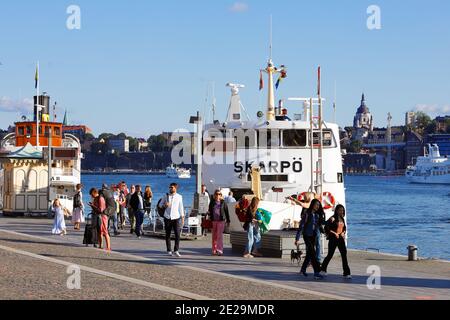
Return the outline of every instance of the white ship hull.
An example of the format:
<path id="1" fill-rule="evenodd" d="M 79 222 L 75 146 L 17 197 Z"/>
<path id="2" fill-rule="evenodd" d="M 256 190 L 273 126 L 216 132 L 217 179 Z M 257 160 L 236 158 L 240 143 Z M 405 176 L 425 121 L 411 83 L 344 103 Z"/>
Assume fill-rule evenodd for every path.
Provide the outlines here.
<path id="1" fill-rule="evenodd" d="M 417 176 L 407 175 L 407 178 L 410 183 L 419 184 L 450 184 L 450 174 L 446 174 L 448 175 L 436 176 Z"/>
<path id="2" fill-rule="evenodd" d="M 425 149 L 425 156 L 418 158 L 416 165 L 408 168 L 406 172 L 406 177 L 410 183 L 423 184 L 450 184 L 450 159 L 441 156 L 437 145 L 428 145 L 428 153 Z"/>

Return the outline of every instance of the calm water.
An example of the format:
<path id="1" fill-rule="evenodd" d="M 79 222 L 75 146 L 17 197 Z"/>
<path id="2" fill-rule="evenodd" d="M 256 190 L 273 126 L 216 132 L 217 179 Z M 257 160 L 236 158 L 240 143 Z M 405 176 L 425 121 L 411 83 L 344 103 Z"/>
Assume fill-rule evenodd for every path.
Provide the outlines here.
<path id="1" fill-rule="evenodd" d="M 378 249 L 382 252 L 398 254 L 407 254 L 407 245 L 414 244 L 419 247 L 419 253 L 420 257 L 450 259 L 450 186 L 415 185 L 407 183 L 403 177 L 373 177 L 359 176 L 357 177 L 346 177 L 347 199 L 350 238 L 349 246 L 354 249 Z M 82 177 L 82 182 L 85 186 L 85 199 L 90 187 L 100 187 L 102 183 L 112 184 L 124 180 L 129 185 L 134 184 L 151 185 L 155 195 L 154 199 L 159 199 L 167 192 L 168 184 L 172 181 L 164 176 L 136 176 L 132 175 L 118 176 L 99 175 L 95 176 L 88 175 Z M 180 192 L 184 197 L 186 206 L 191 206 L 195 189 L 195 178 L 188 180 L 179 180 Z"/>

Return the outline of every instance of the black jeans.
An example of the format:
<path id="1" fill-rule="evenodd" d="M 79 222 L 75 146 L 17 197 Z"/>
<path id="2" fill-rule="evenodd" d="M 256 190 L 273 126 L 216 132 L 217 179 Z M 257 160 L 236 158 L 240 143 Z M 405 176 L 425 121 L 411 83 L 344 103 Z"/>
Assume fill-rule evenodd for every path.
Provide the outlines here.
<path id="1" fill-rule="evenodd" d="M 175 252 L 179 251 L 180 237 L 181 232 L 182 228 L 182 220 L 181 218 L 176 220 L 171 220 L 164 218 L 165 227 L 166 235 L 166 240 L 167 252 L 171 252 L 171 234 L 173 229 L 175 236 L 175 243 L 174 252 Z"/>
<path id="2" fill-rule="evenodd" d="M 351 272 L 348 263 L 347 254 L 347 250 L 345 242 L 345 238 L 341 237 L 340 236 L 338 240 L 334 235 L 330 234 L 329 244 L 328 255 L 325 259 L 321 267 L 322 271 L 327 272 L 327 268 L 329 263 L 333 257 L 336 249 L 337 248 L 339 249 L 342 259 L 342 263 L 344 272 L 344 276 L 351 275 Z"/>
<path id="3" fill-rule="evenodd" d="M 316 242 L 316 236 L 308 236 L 304 235 L 304 240 L 306 247 L 306 257 L 303 263 L 301 270 L 301 272 L 306 272 L 306 270 L 309 264 L 309 262 L 311 262 L 314 270 L 315 275 L 316 274 L 320 273 L 320 265 L 317 260 L 316 250 L 315 246 Z"/>

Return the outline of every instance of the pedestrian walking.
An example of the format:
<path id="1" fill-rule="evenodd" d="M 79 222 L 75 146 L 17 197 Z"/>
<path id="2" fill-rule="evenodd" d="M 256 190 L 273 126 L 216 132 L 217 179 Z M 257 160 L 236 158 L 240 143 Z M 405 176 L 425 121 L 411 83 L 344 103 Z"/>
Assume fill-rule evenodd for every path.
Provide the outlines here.
<path id="1" fill-rule="evenodd" d="M 305 272 L 310 262 L 312 264 L 314 271 L 314 276 L 316 280 L 324 279 L 320 274 L 320 265 L 317 260 L 316 247 L 317 228 L 319 228 L 319 215 L 321 204 L 319 200 L 313 199 L 309 207 L 304 214 L 297 233 L 296 238 L 295 244 L 297 247 L 300 243 L 300 238 L 302 234 L 305 243 L 306 249 L 306 257 L 303 264 L 300 272 L 306 277 L 309 275 Z"/>
<path id="2" fill-rule="evenodd" d="M 114 194 L 114 186 L 108 187 L 108 185 L 104 184 L 103 184 L 102 188 L 99 193 L 101 194 L 104 199 L 106 203 L 106 206 L 108 210 L 109 211 L 107 215 L 108 219 L 107 226 L 108 234 L 110 229 L 112 225 L 114 237 L 119 235 L 118 228 L 118 219 L 117 206 Z"/>
<path id="3" fill-rule="evenodd" d="M 52 206 L 52 210 L 55 214 L 53 227 L 52 230 L 52 234 L 55 235 L 59 235 L 64 236 L 67 234 L 65 220 L 65 211 L 60 202 L 59 199 L 55 199 Z"/>
<path id="4" fill-rule="evenodd" d="M 172 183 L 169 188 L 169 192 L 163 199 L 160 203 L 159 207 L 165 209 L 164 217 L 164 221 L 166 234 L 166 242 L 167 252 L 169 256 L 181 257 L 179 251 L 181 231 L 185 221 L 185 214 L 183 202 L 183 197 L 177 193 L 178 184 Z M 172 229 L 175 236 L 175 243 L 174 250 L 172 253 L 171 244 L 171 239 Z"/>
<path id="5" fill-rule="evenodd" d="M 76 194 L 74 195 L 73 202 L 73 209 L 72 222 L 74 225 L 74 229 L 76 230 L 80 230 L 80 225 L 85 222 L 84 213 L 84 206 L 82 194 L 82 186 L 83 185 L 79 184 L 76 187 Z"/>
<path id="6" fill-rule="evenodd" d="M 211 197 L 209 193 L 205 184 L 203 184 L 202 183 L 200 196 L 206 198 L 207 204 L 207 206 L 205 207 L 209 208 L 211 201 Z M 207 235 L 209 228 L 205 228 L 202 224 L 202 234 L 203 236 L 207 236 Z M 207 219 L 207 212 L 201 212 L 202 217 L 202 221 L 203 221 Z"/>
<path id="7" fill-rule="evenodd" d="M 120 207 L 119 208 L 119 213 L 118 217 L 119 223 L 119 228 L 120 230 L 124 230 L 126 218 L 125 217 L 127 209 L 126 208 L 126 196 L 128 192 L 125 182 L 121 182 L 119 186 L 119 199 L 118 199 Z"/>
<path id="8" fill-rule="evenodd" d="M 130 205 L 134 213 L 135 218 L 136 220 L 135 233 L 140 240 L 141 237 L 143 220 L 144 220 L 145 209 L 144 208 L 144 196 L 142 192 L 142 189 L 140 185 L 138 185 L 137 184 L 135 193 L 131 196 L 130 201 Z"/>
<path id="9" fill-rule="evenodd" d="M 111 251 L 111 243 L 109 234 L 108 229 L 108 216 L 104 213 L 107 207 L 105 199 L 103 195 L 100 195 L 99 191 L 95 188 L 90 189 L 90 194 L 92 198 L 92 202 L 89 204 L 95 213 L 100 217 L 99 222 L 100 222 L 99 235 L 98 239 L 99 241 L 99 248 L 102 250 L 103 238 L 105 238 L 106 246 L 106 251 Z"/>
<path id="10" fill-rule="evenodd" d="M 228 195 L 225 199 L 225 201 L 227 204 L 236 203 L 237 203 L 237 201 L 234 197 L 234 196 L 233 192 L 230 191 Z"/>
<path id="11" fill-rule="evenodd" d="M 246 250 L 244 254 L 244 258 L 248 258 L 261 257 L 261 253 L 259 252 L 261 245 L 261 234 L 259 225 L 260 221 L 258 219 L 258 208 L 260 199 L 256 197 L 252 199 L 249 208 L 248 206 L 246 217 L 246 221 L 243 229 L 247 231 L 247 245 Z"/>
<path id="12" fill-rule="evenodd" d="M 152 190 L 150 186 L 146 186 L 144 193 L 144 208 L 145 214 L 149 220 L 151 220 L 151 216 L 152 204 L 153 194 Z M 143 232 L 144 224 L 142 224 L 142 234 Z"/>
<path id="13" fill-rule="evenodd" d="M 130 234 L 131 234 L 135 233 L 136 227 L 136 219 L 135 214 L 132 207 L 131 206 L 130 202 L 132 195 L 136 192 L 136 188 L 133 184 L 130 188 L 130 191 L 126 197 L 126 206 L 128 214 L 128 217 L 130 225 Z"/>
<path id="14" fill-rule="evenodd" d="M 214 255 L 223 256 L 223 234 L 225 229 L 225 225 L 229 226 L 230 222 L 229 210 L 227 204 L 223 199 L 222 194 L 220 190 L 216 190 L 213 197 L 213 201 L 210 202 L 208 216 L 211 221 L 213 225 L 212 236 L 212 254 Z"/>
<path id="15" fill-rule="evenodd" d="M 345 218 L 346 213 L 345 211 L 345 207 L 341 205 L 337 205 L 335 209 L 335 214 L 327 221 L 326 225 L 328 236 L 329 243 L 328 246 L 328 254 L 323 263 L 321 267 L 321 271 L 322 276 L 327 276 L 327 268 L 330 262 L 334 255 L 336 248 L 338 248 L 341 255 L 343 270 L 344 274 L 342 275 L 347 279 L 351 279 L 351 273 L 350 268 L 348 263 L 346 241 L 346 230 L 347 230 Z"/>

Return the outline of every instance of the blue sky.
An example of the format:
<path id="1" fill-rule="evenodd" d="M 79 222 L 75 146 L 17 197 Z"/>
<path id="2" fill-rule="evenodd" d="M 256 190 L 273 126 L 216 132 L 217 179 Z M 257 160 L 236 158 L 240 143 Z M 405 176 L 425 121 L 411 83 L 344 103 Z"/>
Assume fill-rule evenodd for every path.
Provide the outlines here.
<path id="1" fill-rule="evenodd" d="M 403 124 L 405 111 L 416 109 L 430 111 L 431 115 L 450 114 L 450 2 L 446 0 L 410 1 L 351 0 L 331 1 L 274 1 L 256 0 L 226 1 L 222 0 L 158 1 L 43 0 L 35 1 L 2 1 L 0 8 L 0 128 L 5 128 L 26 112 L 27 101 L 34 93 L 34 73 L 36 61 L 41 64 L 41 90 L 47 92 L 59 103 L 61 120 L 66 107 L 71 123 L 89 125 L 95 133 L 123 131 L 131 135 L 147 137 L 151 134 L 183 128 L 192 129 L 187 123 L 196 110 L 204 111 L 208 85 L 215 83 L 219 118 L 225 119 L 230 94 L 225 85 L 229 81 L 247 85 L 241 95 L 243 103 L 252 117 L 265 106 L 266 94 L 258 91 L 259 69 L 265 66 L 268 56 L 269 15 L 273 13 L 273 56 L 276 64 L 285 64 L 288 68 L 288 77 L 277 92 L 277 99 L 298 96 L 310 96 L 316 93 L 316 66 L 322 65 L 323 94 L 328 100 L 326 118 L 331 121 L 335 81 L 337 85 L 337 121 L 341 126 L 350 125 L 364 91 L 377 126 L 385 126 L 388 111 L 392 113 L 395 124 Z M 382 30 L 367 30 L 367 7 L 373 3 L 381 8 Z M 66 29 L 67 7 L 73 3 L 81 8 L 81 30 Z M 290 113 L 299 112 L 301 106 L 289 104 Z"/>

